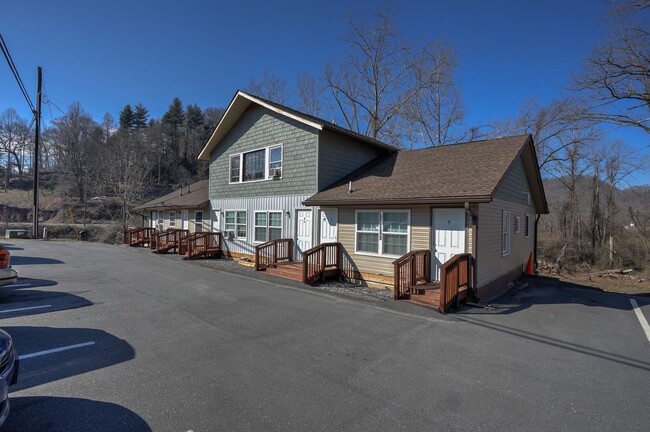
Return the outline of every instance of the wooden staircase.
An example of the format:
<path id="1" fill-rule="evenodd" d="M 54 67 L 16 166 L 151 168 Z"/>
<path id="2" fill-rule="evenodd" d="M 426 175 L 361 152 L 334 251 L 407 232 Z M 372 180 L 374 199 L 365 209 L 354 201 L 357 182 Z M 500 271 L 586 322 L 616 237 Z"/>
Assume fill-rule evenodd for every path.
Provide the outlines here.
<path id="1" fill-rule="evenodd" d="M 413 286 L 411 292 L 403 294 L 402 299 L 408 301 L 408 302 L 438 309 L 440 304 L 440 284 L 435 282 L 428 282 L 420 285 Z"/>
<path id="2" fill-rule="evenodd" d="M 276 276 L 301 282 L 303 277 L 303 264 L 300 262 L 279 262 L 265 268 L 266 273 Z"/>

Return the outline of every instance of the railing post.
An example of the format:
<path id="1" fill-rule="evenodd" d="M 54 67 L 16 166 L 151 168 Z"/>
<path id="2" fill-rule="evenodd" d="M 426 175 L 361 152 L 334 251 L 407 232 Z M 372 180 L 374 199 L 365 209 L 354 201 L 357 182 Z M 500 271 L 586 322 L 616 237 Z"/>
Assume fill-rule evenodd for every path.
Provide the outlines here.
<path id="1" fill-rule="evenodd" d="M 255 270 L 258 271 L 260 270 L 259 266 L 260 256 L 260 250 L 259 245 L 256 245 L 255 248 Z"/>

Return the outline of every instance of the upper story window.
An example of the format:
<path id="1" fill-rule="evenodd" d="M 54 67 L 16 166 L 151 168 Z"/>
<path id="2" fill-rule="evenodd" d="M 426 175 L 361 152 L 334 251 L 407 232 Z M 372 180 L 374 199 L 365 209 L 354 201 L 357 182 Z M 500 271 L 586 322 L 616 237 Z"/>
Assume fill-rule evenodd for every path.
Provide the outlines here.
<path id="1" fill-rule="evenodd" d="M 229 179 L 230 183 L 237 183 L 281 178 L 282 174 L 283 152 L 283 145 L 276 145 L 252 151 L 231 155 L 229 159 Z"/>

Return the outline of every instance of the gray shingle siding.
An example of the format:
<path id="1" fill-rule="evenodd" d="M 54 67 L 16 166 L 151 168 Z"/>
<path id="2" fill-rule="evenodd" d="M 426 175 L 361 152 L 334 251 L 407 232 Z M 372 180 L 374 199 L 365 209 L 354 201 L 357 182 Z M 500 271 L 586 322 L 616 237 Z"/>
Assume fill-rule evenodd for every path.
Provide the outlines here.
<path id="1" fill-rule="evenodd" d="M 211 155 L 210 170 L 210 190 L 209 195 L 211 199 L 255 197 L 265 196 L 314 194 L 317 190 L 317 165 L 318 131 L 304 124 L 276 113 L 265 108 L 258 108 L 245 113 L 226 135 Z M 276 144 L 283 144 L 283 172 L 282 179 L 229 184 L 229 156 L 234 154 L 259 149 Z"/>
<path id="2" fill-rule="evenodd" d="M 501 184 L 497 189 L 495 194 L 495 198 L 504 200 L 523 205 L 527 205 L 528 194 L 530 194 L 530 190 L 523 162 L 519 156 L 510 168 Z"/>
<path id="3" fill-rule="evenodd" d="M 320 191 L 324 189 L 378 156 L 388 152 L 363 142 L 355 141 L 354 139 L 327 131 L 321 131 L 319 139 L 319 155 L 318 190 Z"/>

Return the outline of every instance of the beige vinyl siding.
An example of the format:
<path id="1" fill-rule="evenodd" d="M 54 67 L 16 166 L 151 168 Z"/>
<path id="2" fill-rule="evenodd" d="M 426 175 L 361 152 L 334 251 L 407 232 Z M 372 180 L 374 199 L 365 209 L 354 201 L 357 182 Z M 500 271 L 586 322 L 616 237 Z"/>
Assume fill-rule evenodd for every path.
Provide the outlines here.
<path id="1" fill-rule="evenodd" d="M 477 284 L 479 288 L 520 266 L 522 271 L 534 246 L 533 223 L 534 225 L 535 210 L 533 206 L 518 204 L 502 200 L 496 199 L 491 203 L 479 204 L 479 223 L 477 245 Z M 502 256 L 502 215 L 504 211 L 510 212 L 510 253 L 506 256 Z M 529 238 L 525 238 L 525 214 L 531 214 L 531 234 Z M 521 228 L 518 234 L 514 232 L 516 216 L 520 216 Z"/>
<path id="2" fill-rule="evenodd" d="M 359 208 L 339 208 L 338 240 L 342 244 L 343 252 L 343 267 L 347 277 L 355 277 L 354 272 L 389 277 L 393 276 L 393 262 L 396 257 L 386 257 L 355 254 L 355 211 Z M 410 241 L 409 250 L 424 249 L 430 249 L 430 208 L 426 206 L 414 207 L 377 208 L 377 210 L 410 210 Z"/>
<path id="3" fill-rule="evenodd" d="M 187 210 L 189 213 L 188 217 L 189 225 L 189 232 L 195 232 L 195 210 L 203 210 L 203 231 L 211 231 L 210 214 L 210 206 L 206 206 L 201 209 L 175 209 L 171 210 L 167 209 L 164 210 L 164 222 L 163 227 L 157 227 L 163 230 L 169 228 L 169 212 L 172 211 L 176 212 L 175 224 L 175 228 L 182 229 L 182 215 L 184 210 Z M 162 210 L 157 210 L 158 213 Z"/>

